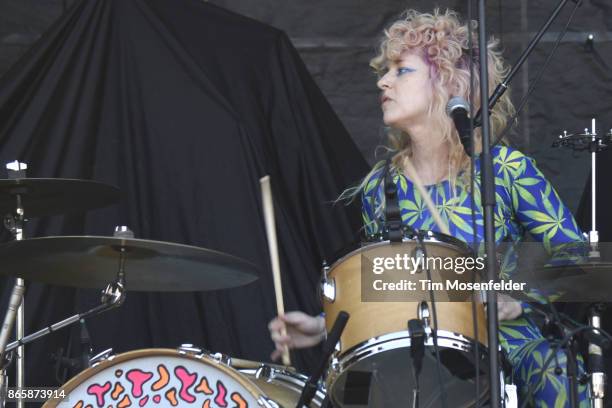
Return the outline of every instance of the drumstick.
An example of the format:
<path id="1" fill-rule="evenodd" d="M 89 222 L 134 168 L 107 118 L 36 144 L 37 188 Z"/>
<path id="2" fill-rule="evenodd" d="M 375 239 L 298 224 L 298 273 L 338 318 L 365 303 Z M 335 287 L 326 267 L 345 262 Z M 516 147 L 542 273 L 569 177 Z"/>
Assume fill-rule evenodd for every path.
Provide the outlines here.
<path id="1" fill-rule="evenodd" d="M 404 161 L 404 164 L 410 178 L 413 181 L 424 200 L 434 220 L 441 232 L 447 235 L 450 235 L 449 228 L 448 226 L 441 217 L 438 211 L 429 194 L 425 189 L 421 180 L 411 162 L 407 157 Z"/>
<path id="2" fill-rule="evenodd" d="M 284 305 L 282 289 L 282 284 L 280 274 L 280 268 L 278 252 L 274 212 L 271 188 L 270 181 L 270 177 L 267 175 L 260 179 L 264 217 L 272 269 L 275 294 L 277 311 L 278 316 L 284 315 Z M 282 355 L 282 361 L 284 366 L 290 366 L 291 364 L 288 348 L 284 348 Z M 281 336 L 287 336 L 286 328 L 281 328 Z"/>

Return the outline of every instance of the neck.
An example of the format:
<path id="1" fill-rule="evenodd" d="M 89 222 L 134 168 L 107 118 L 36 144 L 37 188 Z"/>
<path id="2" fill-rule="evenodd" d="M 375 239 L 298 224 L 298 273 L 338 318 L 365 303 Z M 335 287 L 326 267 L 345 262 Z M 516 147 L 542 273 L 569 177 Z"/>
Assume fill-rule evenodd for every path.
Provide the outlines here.
<path id="1" fill-rule="evenodd" d="M 435 184 L 447 178 L 449 170 L 449 145 L 436 137 L 429 127 L 420 126 L 418 127 L 412 127 L 409 131 L 411 142 L 411 148 L 412 152 L 410 159 L 419 177 L 425 185 Z"/>

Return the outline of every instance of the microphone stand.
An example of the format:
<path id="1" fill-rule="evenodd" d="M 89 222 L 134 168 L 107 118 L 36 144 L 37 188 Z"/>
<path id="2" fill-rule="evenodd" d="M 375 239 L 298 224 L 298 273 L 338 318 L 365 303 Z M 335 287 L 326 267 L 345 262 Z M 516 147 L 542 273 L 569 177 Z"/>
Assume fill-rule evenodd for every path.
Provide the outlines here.
<path id="1" fill-rule="evenodd" d="M 493 169 L 493 160 L 490 149 L 490 133 L 489 110 L 485 108 L 482 112 L 482 142 L 481 165 L 482 189 L 481 193 L 484 216 L 484 228 L 486 255 L 487 280 L 497 281 L 496 249 L 495 238 L 494 207 L 496 203 L 494 174 Z M 498 350 L 499 346 L 498 335 L 497 294 L 494 290 L 489 290 L 486 295 L 487 303 L 487 315 L 489 359 L 490 408 L 501 408 L 501 397 L 499 372 Z M 488 55 L 487 45 L 485 0 L 479 0 L 478 4 L 479 24 L 479 55 L 484 56 Z M 480 78 L 481 106 L 486 106 L 489 93 L 488 84 L 488 57 L 480 60 Z"/>
<path id="2" fill-rule="evenodd" d="M 0 375 L 0 386 L 2 393 L 0 396 L 0 407 L 4 407 L 6 401 L 7 377 L 5 373 L 7 367 L 11 360 L 13 350 L 18 349 L 40 338 L 90 317 L 112 309 L 121 305 L 125 299 L 125 295 L 124 285 L 120 277 L 117 280 L 109 284 L 102 292 L 101 304 L 82 313 L 78 313 L 61 321 L 39 330 L 31 334 L 18 339 L 5 346 L 4 355 L 9 358 L 8 362 L 2 367 L 3 369 Z"/>
<path id="3" fill-rule="evenodd" d="M 493 158 L 491 154 L 489 113 L 499 99 L 506 91 L 509 83 L 532 51 L 535 46 L 560 12 L 568 0 L 562 0 L 544 25 L 537 34 L 523 53 L 508 76 L 497 88 L 489 100 L 488 73 L 488 55 L 486 29 L 486 0 L 478 0 L 479 28 L 479 55 L 486 57 L 480 59 L 480 78 L 481 108 L 474 121 L 474 127 L 482 126 L 481 180 L 482 188 L 482 198 L 486 255 L 487 279 L 497 282 L 498 278 L 496 260 L 495 226 L 494 221 L 494 208 L 496 203 Z M 499 347 L 498 334 L 497 293 L 493 290 L 489 290 L 486 297 L 487 303 L 487 321 L 488 331 L 489 363 L 490 403 L 491 408 L 501 407 L 502 402 L 498 354 Z M 579 5 L 582 0 L 572 0 Z M 486 105 L 487 109 L 481 109 Z"/>
<path id="4" fill-rule="evenodd" d="M 490 98 L 488 98 L 488 103 L 482 103 L 481 107 L 475 116 L 474 121 L 474 127 L 476 128 L 481 126 L 484 119 L 482 116 L 482 106 L 488 106 L 489 113 L 491 111 L 497 102 L 509 88 L 509 84 L 525 62 L 535 47 L 539 42 L 545 33 L 569 0 L 561 0 L 542 27 L 528 45 L 519 58 L 517 62 L 513 65 L 511 70 L 505 79 L 499 84 L 497 86 Z M 582 0 L 573 0 L 576 4 L 581 5 Z M 487 102 L 486 101 L 483 97 L 483 102 Z M 480 53 L 479 55 L 488 55 Z"/>
<path id="5" fill-rule="evenodd" d="M 326 367 L 327 367 L 329 359 L 333 353 L 349 318 L 349 314 L 344 311 L 340 311 L 328 336 L 323 346 L 323 356 L 307 381 L 303 388 L 295 408 L 308 408 L 318 388 L 317 385 L 319 380 L 323 375 Z M 329 405 L 330 401 L 326 398 L 325 405 Z"/>

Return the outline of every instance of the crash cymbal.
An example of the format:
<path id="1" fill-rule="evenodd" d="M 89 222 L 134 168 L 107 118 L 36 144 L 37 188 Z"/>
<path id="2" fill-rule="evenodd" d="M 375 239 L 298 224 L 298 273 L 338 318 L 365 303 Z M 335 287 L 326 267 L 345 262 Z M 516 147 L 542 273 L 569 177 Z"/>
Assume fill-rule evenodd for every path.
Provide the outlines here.
<path id="1" fill-rule="evenodd" d="M 81 212 L 92 209 L 105 207 L 118 201 L 120 196 L 118 188 L 110 185 L 95 181 L 74 179 L 34 178 L 24 178 L 20 179 L 0 179 L 0 215 L 14 213 L 16 206 L 16 196 L 20 194 L 26 218 L 55 215 L 76 212 Z"/>
<path id="2" fill-rule="evenodd" d="M 96 236 L 60 236 L 28 239 L 6 243 L 0 246 L 0 258 L 2 262 L 1 274 L 20 277 L 28 281 L 40 282 L 54 285 L 83 288 L 103 288 L 115 279 L 117 275 L 121 250 L 125 250 L 125 279 L 126 289 L 130 291 L 159 291 L 163 292 L 216 290 L 245 285 L 257 279 L 256 268 L 253 264 L 234 256 L 212 250 L 186 245 L 150 240 Z"/>

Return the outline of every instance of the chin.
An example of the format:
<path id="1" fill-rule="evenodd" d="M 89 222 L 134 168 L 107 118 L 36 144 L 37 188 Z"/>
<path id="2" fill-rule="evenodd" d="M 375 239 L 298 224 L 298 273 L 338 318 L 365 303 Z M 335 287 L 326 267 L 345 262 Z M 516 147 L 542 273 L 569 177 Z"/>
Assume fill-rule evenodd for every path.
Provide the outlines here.
<path id="1" fill-rule="evenodd" d="M 393 118 L 392 116 L 387 115 L 383 115 L 383 122 L 386 126 L 390 127 L 394 127 L 398 122 L 397 118 Z"/>

